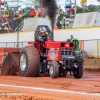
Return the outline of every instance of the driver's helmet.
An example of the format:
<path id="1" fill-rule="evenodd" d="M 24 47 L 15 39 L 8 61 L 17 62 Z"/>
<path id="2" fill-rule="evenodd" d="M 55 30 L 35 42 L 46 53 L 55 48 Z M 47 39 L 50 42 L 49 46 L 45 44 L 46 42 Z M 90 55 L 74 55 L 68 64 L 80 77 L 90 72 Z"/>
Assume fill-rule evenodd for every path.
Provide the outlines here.
<path id="1" fill-rule="evenodd" d="M 47 35 L 45 34 L 46 30 L 42 27 L 40 29 L 40 34 L 43 36 Z"/>

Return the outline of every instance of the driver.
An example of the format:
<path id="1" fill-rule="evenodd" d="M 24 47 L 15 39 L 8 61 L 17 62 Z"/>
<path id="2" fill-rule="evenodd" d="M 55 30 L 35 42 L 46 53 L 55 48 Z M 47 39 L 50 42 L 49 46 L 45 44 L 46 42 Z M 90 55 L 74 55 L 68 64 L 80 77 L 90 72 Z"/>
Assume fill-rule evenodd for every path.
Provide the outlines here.
<path id="1" fill-rule="evenodd" d="M 51 38 L 51 32 L 46 30 L 46 28 L 42 26 L 43 27 L 40 27 L 38 34 L 38 40 L 41 41 L 45 41 Z"/>
<path id="2" fill-rule="evenodd" d="M 46 39 L 47 33 L 46 35 L 46 31 L 42 26 L 40 29 L 39 36 L 39 40 L 44 41 Z"/>
<path id="3" fill-rule="evenodd" d="M 46 32 L 45 34 L 46 30 L 42 27 L 41 26 L 40 32 L 40 36 L 46 36 Z"/>

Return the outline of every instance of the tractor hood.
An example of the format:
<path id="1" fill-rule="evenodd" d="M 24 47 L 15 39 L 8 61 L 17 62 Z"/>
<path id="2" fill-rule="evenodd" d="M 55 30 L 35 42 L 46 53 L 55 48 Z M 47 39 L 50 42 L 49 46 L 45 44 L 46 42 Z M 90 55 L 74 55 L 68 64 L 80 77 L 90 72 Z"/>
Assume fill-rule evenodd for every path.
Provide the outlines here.
<path id="1" fill-rule="evenodd" d="M 56 41 L 51 41 L 49 40 L 45 42 L 45 47 L 48 48 L 74 48 L 74 43 L 72 42 L 68 42 L 64 41 L 66 42 Z"/>

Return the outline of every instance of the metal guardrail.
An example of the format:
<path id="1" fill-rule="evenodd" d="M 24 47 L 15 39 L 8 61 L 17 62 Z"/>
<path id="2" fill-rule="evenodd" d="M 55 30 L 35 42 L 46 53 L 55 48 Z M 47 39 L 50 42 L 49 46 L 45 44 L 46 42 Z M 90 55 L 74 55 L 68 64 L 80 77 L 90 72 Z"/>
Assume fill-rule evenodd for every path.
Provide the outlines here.
<path id="1" fill-rule="evenodd" d="M 23 47 L 29 44 L 27 43 L 29 42 L 18 42 L 20 43 L 14 42 L 0 42 L 0 48 L 14 48 L 19 47 Z"/>
<path id="2" fill-rule="evenodd" d="M 94 57 L 96 56 L 96 58 L 100 58 L 100 39 L 97 39 L 93 40 L 80 40 L 81 42 L 81 49 L 86 51 L 88 54 L 88 55 L 92 55 L 90 56 Z M 26 41 L 22 42 L 18 42 L 20 43 L 14 42 L 0 42 L 0 48 L 17 48 L 17 45 L 20 49 L 21 48 L 28 45 L 28 42 Z"/>

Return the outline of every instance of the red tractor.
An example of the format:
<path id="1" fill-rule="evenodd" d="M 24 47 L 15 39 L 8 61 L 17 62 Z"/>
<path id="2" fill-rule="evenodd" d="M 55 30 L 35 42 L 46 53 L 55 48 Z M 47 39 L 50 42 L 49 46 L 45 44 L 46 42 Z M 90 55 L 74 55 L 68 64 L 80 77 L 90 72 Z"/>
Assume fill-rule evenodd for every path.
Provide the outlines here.
<path id="1" fill-rule="evenodd" d="M 74 48 L 74 44 L 73 42 L 63 41 L 52 41 L 52 37 L 51 34 L 52 34 L 48 26 L 47 26 L 42 25 L 38 26 L 35 32 L 35 41 L 31 42 L 28 42 L 29 46 L 23 47 L 20 53 L 19 62 L 20 69 L 20 73 L 22 76 L 31 77 L 36 77 L 40 74 L 48 73 L 51 78 L 56 78 L 60 76 L 66 76 L 68 71 L 70 72 L 70 75 L 72 75 L 76 78 L 81 78 L 83 74 L 83 60 L 84 59 L 75 57 Z"/>

